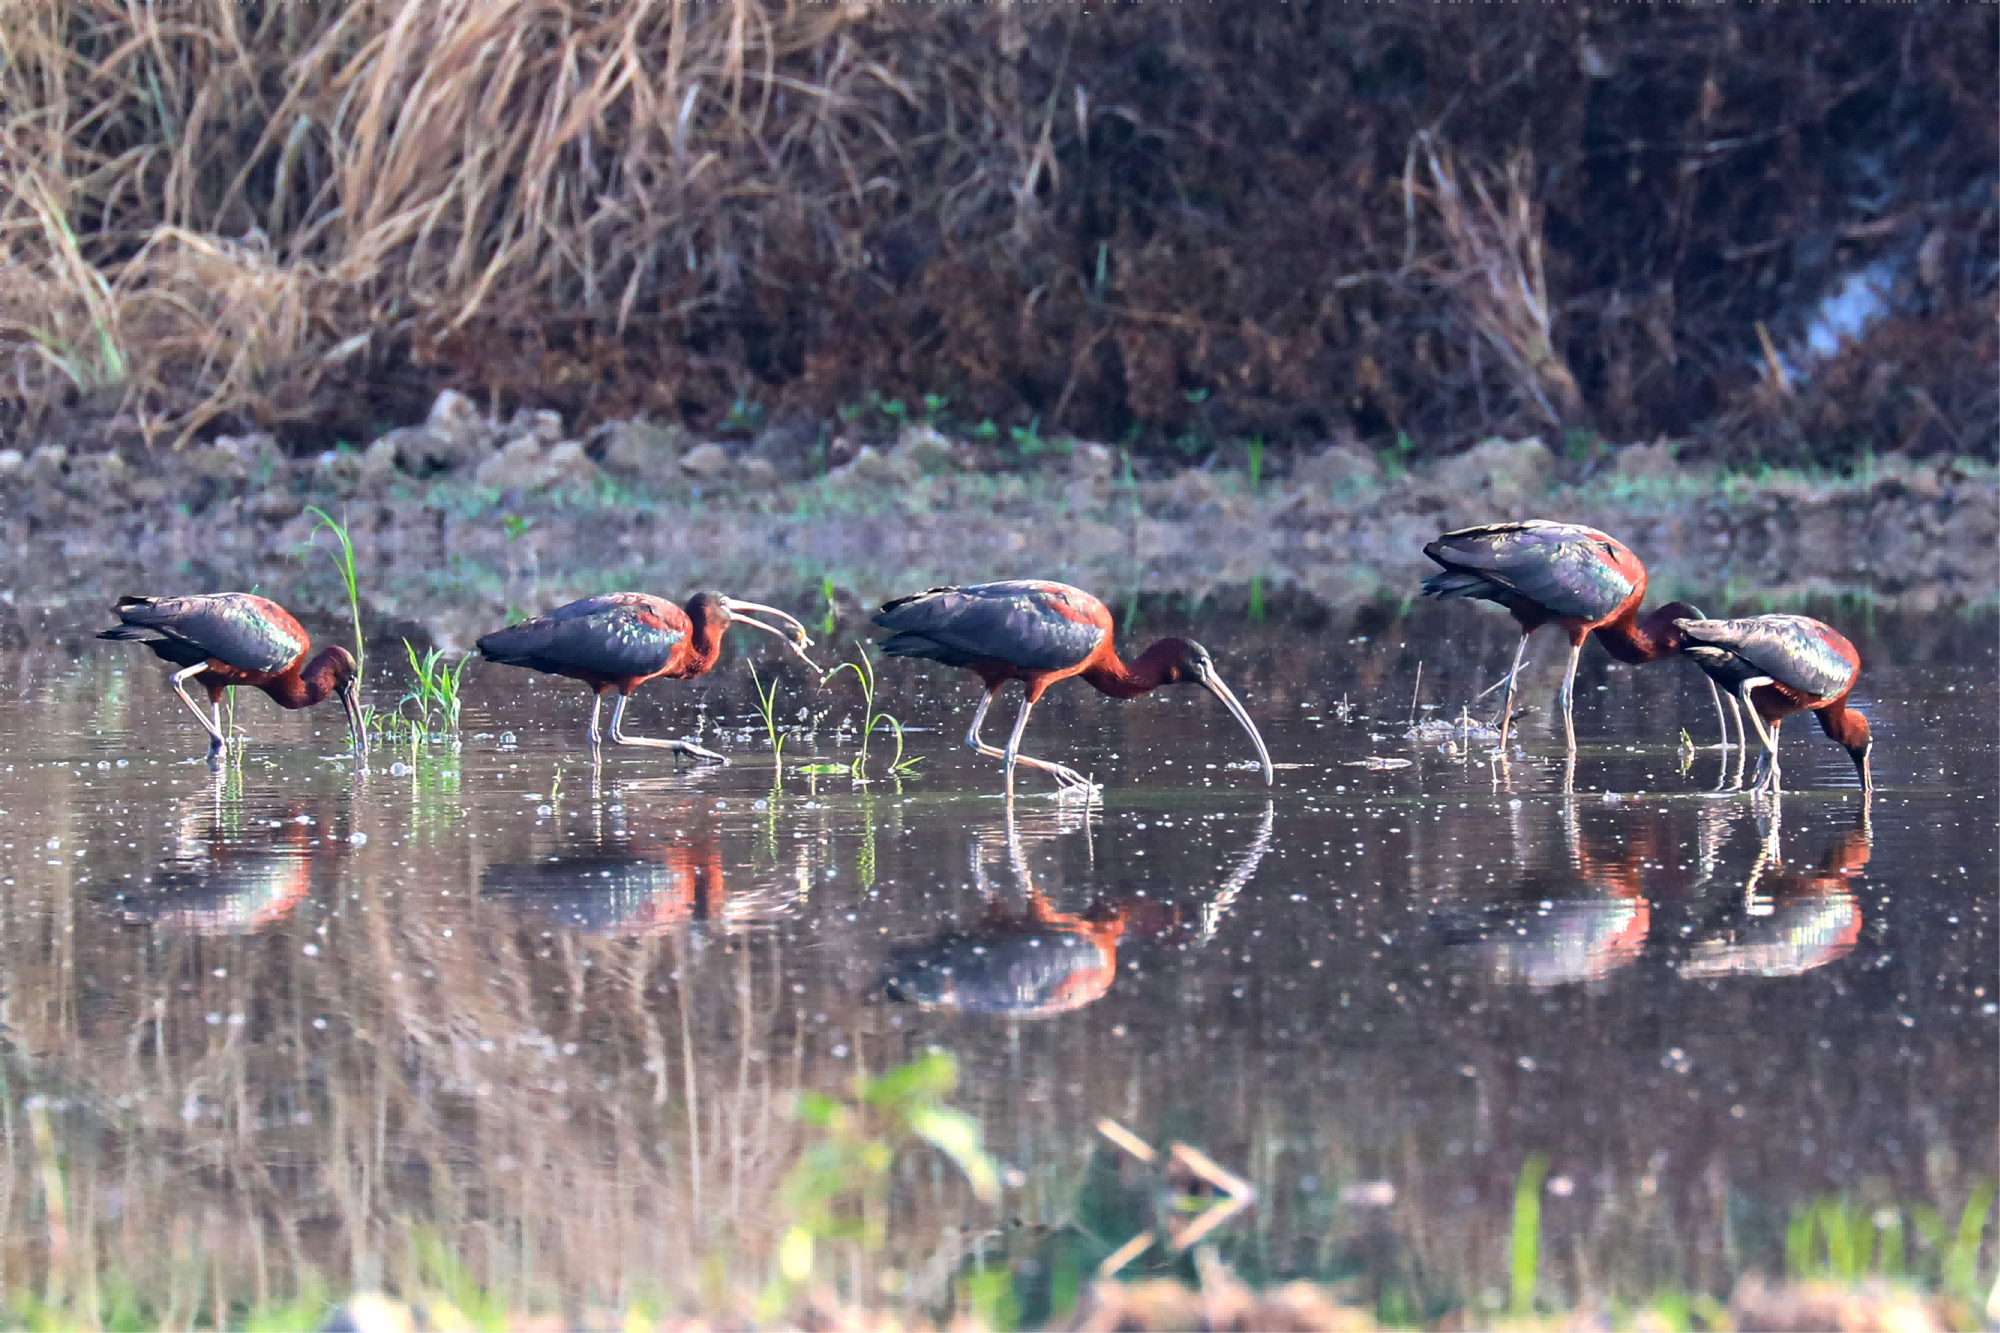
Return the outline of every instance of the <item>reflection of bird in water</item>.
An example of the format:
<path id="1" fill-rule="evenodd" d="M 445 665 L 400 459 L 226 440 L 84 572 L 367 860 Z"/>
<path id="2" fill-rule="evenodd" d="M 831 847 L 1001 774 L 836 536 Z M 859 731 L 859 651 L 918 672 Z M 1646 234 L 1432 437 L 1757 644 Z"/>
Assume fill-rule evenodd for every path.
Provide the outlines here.
<path id="1" fill-rule="evenodd" d="M 721 845 L 714 827 L 696 826 L 684 839 L 647 844 L 601 839 L 584 854 L 488 865 L 481 873 L 481 894 L 504 903 L 520 917 L 545 927 L 624 936 L 661 935 L 693 923 L 712 923 L 731 930 L 773 924 L 797 912 L 801 890 L 789 880 L 729 890 Z"/>
<path id="2" fill-rule="evenodd" d="M 1024 837 L 1010 807 L 1005 825 L 977 830 L 971 851 L 972 873 L 988 903 L 987 915 L 978 925 L 894 948 L 882 986 L 888 998 L 926 1008 L 1016 1018 L 1048 1017 L 1082 1008 L 1104 996 L 1117 976 L 1117 947 L 1129 930 L 1162 936 L 1178 925 L 1178 913 L 1166 903 L 1138 896 L 1102 895 L 1080 914 L 1061 913 L 1036 889 L 1023 852 Z M 1247 884 L 1270 841 L 1274 810 L 1268 804 L 1257 835 L 1215 897 L 1215 909 L 1203 911 L 1202 941 L 1212 935 L 1215 921 Z M 1009 910 L 986 880 L 983 852 L 1003 844 L 1014 878 L 1027 897 L 1025 910 Z M 1086 811 L 1059 809 L 1030 828 L 1030 842 L 1085 828 Z"/>
<path id="3" fill-rule="evenodd" d="M 284 920 L 310 895 L 314 858 L 328 846 L 318 826 L 299 822 L 304 808 L 293 806 L 278 828 L 271 829 L 269 817 L 248 820 L 273 834 L 269 843 L 252 843 L 225 830 L 218 797 L 215 808 L 203 803 L 183 812 L 176 840 L 176 853 L 136 890 L 123 893 L 119 908 L 127 921 L 157 925 L 173 933 L 213 935 L 254 933 Z"/>
<path id="4" fill-rule="evenodd" d="M 1574 801 L 1566 801 L 1563 819 L 1567 860 L 1577 880 L 1554 892 L 1537 876 L 1525 881 L 1514 900 L 1433 913 L 1432 929 L 1463 961 L 1472 962 L 1501 982 L 1540 988 L 1597 980 L 1631 963 L 1642 950 L 1651 926 L 1652 908 L 1641 881 L 1642 869 L 1667 863 L 1671 842 L 1651 812 L 1640 810 L 1619 824 L 1617 843 L 1608 853 L 1596 850 L 1579 832 Z"/>
<path id="5" fill-rule="evenodd" d="M 1731 906 L 1742 914 L 1717 937 L 1702 938 L 1676 969 L 1683 978 L 1706 978 L 1734 974 L 1770 977 L 1797 976 L 1846 956 L 1858 940 L 1864 918 L 1850 882 L 1864 871 L 1871 857 L 1871 831 L 1865 798 L 1859 824 L 1831 842 L 1816 864 L 1801 870 L 1784 865 L 1779 852 L 1779 821 L 1774 810 L 1764 842 L 1739 902 Z"/>

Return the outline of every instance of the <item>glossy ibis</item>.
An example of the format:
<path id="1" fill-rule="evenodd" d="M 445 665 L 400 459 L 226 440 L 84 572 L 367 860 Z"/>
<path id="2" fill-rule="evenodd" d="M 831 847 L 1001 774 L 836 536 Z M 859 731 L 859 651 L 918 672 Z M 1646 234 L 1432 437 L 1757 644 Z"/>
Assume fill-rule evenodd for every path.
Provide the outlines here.
<path id="1" fill-rule="evenodd" d="M 601 757 L 600 718 L 602 696 L 613 689 L 618 695 L 610 722 L 610 738 L 614 744 L 653 747 L 725 764 L 726 758 L 691 741 L 633 737 L 622 733 L 622 719 L 629 698 L 640 685 L 655 678 L 684 679 L 706 674 L 718 662 L 723 630 L 733 624 L 771 633 L 818 674 L 819 668 L 802 650 L 811 643 L 801 623 L 783 611 L 712 592 L 695 593 L 684 609 L 661 597 L 622 591 L 581 599 L 477 639 L 477 648 L 487 660 L 579 680 L 595 693 L 589 731 L 593 760 Z M 774 616 L 789 628 L 783 629 L 748 616 L 749 611 Z"/>
<path id="2" fill-rule="evenodd" d="M 1499 747 L 1504 749 L 1511 721 L 1516 683 L 1528 637 L 1543 625 L 1557 624 L 1569 638 L 1571 650 L 1560 698 L 1568 748 L 1574 752 L 1573 700 L 1574 682 L 1583 642 L 1594 633 L 1614 658 L 1634 665 L 1676 655 L 1682 643 L 1676 620 L 1701 616 L 1699 610 L 1683 602 L 1668 603 L 1641 618 L 1638 612 L 1649 581 L 1643 563 L 1622 543 L 1595 528 L 1539 519 L 1472 527 L 1449 532 L 1423 547 L 1425 555 L 1444 568 L 1424 581 L 1423 593 L 1443 599 L 1468 596 L 1505 606 L 1521 627 L 1521 637 L 1506 683 Z M 1714 696 L 1719 720 L 1723 717 L 1720 696 Z M 1724 745 L 1729 737 L 1723 720 Z"/>
<path id="3" fill-rule="evenodd" d="M 966 744 L 982 755 L 1005 759 L 1005 794 L 1012 796 L 1015 764 L 1026 764 L 1049 773 L 1065 789 L 1091 789 L 1088 779 L 1068 768 L 1019 753 L 1021 738 L 1031 710 L 1052 684 L 1076 675 L 1112 698 L 1129 698 L 1168 684 L 1199 684 L 1217 696 L 1250 736 L 1269 785 L 1275 775 L 1265 745 L 1248 713 L 1216 673 L 1208 650 L 1186 638 L 1172 637 L 1156 641 L 1128 665 L 1114 652 L 1112 615 L 1101 601 L 1076 587 L 1046 580 L 1016 580 L 935 588 L 885 603 L 874 618 L 875 625 L 892 632 L 880 645 L 888 656 L 921 658 L 973 671 L 987 687 L 967 733 Z M 1009 680 L 1021 680 L 1026 695 L 1004 752 L 981 742 L 981 726 L 994 697 Z"/>
<path id="4" fill-rule="evenodd" d="M 1742 702 L 1764 747 L 1765 765 L 1756 787 L 1774 792 L 1780 789 L 1778 754 L 1779 728 L 1785 718 L 1800 711 L 1812 711 L 1826 735 L 1847 749 L 1865 792 L 1873 789 L 1870 759 L 1872 740 L 1868 719 L 1846 702 L 1859 674 L 1860 658 L 1851 641 L 1823 622 L 1799 615 L 1771 614 L 1732 620 L 1681 619 L 1675 623 L 1685 641 L 1681 650 L 1715 682 Z"/>
<path id="5" fill-rule="evenodd" d="M 209 762 L 217 765 L 226 745 L 218 704 L 225 689 L 239 685 L 258 688 L 287 710 L 307 708 L 337 694 L 346 710 L 356 755 L 366 761 L 367 743 L 359 702 L 356 662 L 344 647 L 327 646 L 309 660 L 310 637 L 293 616 L 272 601 L 244 592 L 165 598 L 122 596 L 114 609 L 122 624 L 99 632 L 98 639 L 140 642 L 178 669 L 170 678 L 173 690 L 210 735 Z M 206 715 L 185 690 L 190 677 L 207 689 L 211 708 Z"/>

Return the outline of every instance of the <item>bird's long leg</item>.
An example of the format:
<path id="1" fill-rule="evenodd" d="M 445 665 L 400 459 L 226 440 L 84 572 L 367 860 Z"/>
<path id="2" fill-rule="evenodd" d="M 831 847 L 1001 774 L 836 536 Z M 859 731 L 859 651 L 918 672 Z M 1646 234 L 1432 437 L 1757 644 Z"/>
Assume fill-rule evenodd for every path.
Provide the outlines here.
<path id="1" fill-rule="evenodd" d="M 1728 719 L 1724 711 L 1722 696 L 1713 679 L 1703 674 L 1710 691 L 1713 705 L 1717 716 L 1721 738 L 1719 747 L 1726 755 L 1729 748 L 1729 739 L 1730 735 Z"/>
<path id="2" fill-rule="evenodd" d="M 1743 786 L 1748 753 L 1747 734 L 1744 724 L 1744 717 L 1746 710 L 1738 701 L 1733 692 L 1725 695 L 1729 702 L 1730 711 L 1734 719 L 1737 739 L 1737 757 L 1732 789 L 1740 790 Z"/>
<path id="3" fill-rule="evenodd" d="M 1089 791 L 1095 786 L 1089 779 L 1066 767 L 1018 753 L 1019 724 L 1009 750 L 1004 750 L 984 743 L 980 737 L 980 730 L 989 707 L 1004 685 L 1004 681 L 988 687 L 976 711 L 966 737 L 966 744 L 982 756 L 1006 759 L 1008 763 L 1008 792 L 1011 797 L 1011 775 L 1014 764 L 1024 764 L 1047 772 L 1065 789 L 1080 787 Z"/>
<path id="4" fill-rule="evenodd" d="M 622 731 L 622 719 L 629 697 L 621 694 L 614 705 L 609 727 L 610 739 L 614 744 L 658 748 L 718 763 L 727 764 L 727 757 L 707 749 L 691 741 L 633 737 L 625 735 Z"/>
<path id="5" fill-rule="evenodd" d="M 1572 646 L 1560 698 L 1563 713 L 1567 748 L 1573 754 L 1576 747 L 1573 720 L 1573 703 L 1574 683 L 1580 657 L 1582 644 L 1580 640 Z"/>
<path id="6" fill-rule="evenodd" d="M 982 755 L 1000 753 L 984 745 L 980 736 L 984 719 L 994 699 L 1004 686 L 1004 681 L 989 685 L 976 709 L 967 733 L 965 743 Z"/>
<path id="7" fill-rule="evenodd" d="M 1774 729 L 1767 729 L 1751 698 L 1751 692 L 1757 687 L 1773 683 L 1769 676 L 1747 678 L 1738 684 L 1736 691 L 1743 709 L 1757 732 L 1764 750 L 1765 765 L 1755 784 L 1755 789 L 1762 790 L 1768 785 L 1775 791 L 1777 755 L 1777 744 Z"/>
<path id="8" fill-rule="evenodd" d="M 602 697 L 601 693 L 593 692 L 593 706 L 589 726 L 589 738 L 594 765 L 601 762 L 601 745 L 600 720 Z"/>
<path id="9" fill-rule="evenodd" d="M 1519 640 L 1513 663 L 1505 679 L 1506 691 L 1503 701 L 1498 749 L 1505 751 L 1510 728 L 1517 682 L 1529 636 L 1525 631 Z"/>
<path id="10" fill-rule="evenodd" d="M 1019 757 L 1020 742 L 1026 723 L 1034 705 L 1034 700 L 1025 697 L 1004 753 L 1004 789 L 1007 800 L 1011 802 L 1014 794 L 1013 785 L 1014 770 Z"/>
<path id="11" fill-rule="evenodd" d="M 215 763 L 225 747 L 227 741 L 220 728 L 219 715 L 212 721 L 186 692 L 185 685 L 187 680 L 207 670 L 207 663 L 203 662 L 174 673 L 170 678 L 172 688 L 183 703 L 201 724 L 211 739 L 208 757 L 211 764 Z"/>

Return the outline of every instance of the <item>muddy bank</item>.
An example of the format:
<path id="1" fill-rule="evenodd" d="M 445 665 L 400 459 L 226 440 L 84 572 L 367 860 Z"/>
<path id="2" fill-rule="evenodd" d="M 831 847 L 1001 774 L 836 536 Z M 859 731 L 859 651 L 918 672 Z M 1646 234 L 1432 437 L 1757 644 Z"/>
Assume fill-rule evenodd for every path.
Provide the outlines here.
<path id="1" fill-rule="evenodd" d="M 1298 1281 L 1264 1290 L 1252 1289 L 1210 1259 L 1198 1289 L 1167 1278 L 1125 1283 L 1099 1280 L 1086 1287 L 1076 1307 L 1048 1327 L 1093 1332 L 1100 1330 L 1233 1330 L 1251 1328 L 1295 1330 L 1299 1333 L 1362 1333 L 1384 1327 L 1468 1328 L 1480 1315 L 1457 1309 L 1440 1320 L 1379 1323 L 1377 1308 L 1356 1303 L 1353 1291 Z M 1945 1299 L 1882 1280 L 1846 1283 L 1799 1281 L 1773 1284 L 1752 1276 L 1739 1281 L 1727 1305 L 1703 1299 L 1703 1321 L 1709 1329 L 1890 1328 L 1916 1333 L 1970 1326 L 1970 1312 Z M 992 1327 L 986 1319 L 963 1311 L 943 1325 L 898 1312 L 842 1307 L 823 1299 L 807 1307 L 806 1325 L 862 1332 L 879 1329 L 892 1333 L 943 1326 L 966 1331 Z M 450 1327 L 449 1319 L 461 1316 L 448 1300 L 430 1299 L 409 1304 L 364 1294 L 339 1309 L 348 1327 Z M 620 1311 L 592 1310 L 568 1317 L 570 1326 L 589 1329 L 710 1329 L 707 1319 L 649 1321 Z M 1612 1327 L 1603 1311 L 1585 1308 L 1564 1312 L 1509 1316 L 1505 1326 L 1519 1330 L 1580 1330 Z M 1631 1326 L 1644 1329 L 1673 1327 L 1667 1298 L 1641 1311 Z M 514 1314 L 505 1321 L 509 1328 L 543 1327 L 532 1315 Z"/>
<path id="2" fill-rule="evenodd" d="M 509 609 L 626 585 L 675 594 L 704 584 L 758 597 L 817 596 L 823 580 L 856 604 L 934 582 L 1035 573 L 1112 591 L 1210 592 L 1257 583 L 1266 594 L 1296 589 L 1333 605 L 1413 592 L 1427 566 L 1420 545 L 1446 528 L 1507 517 L 1554 516 L 1594 523 L 1620 536 L 1648 560 L 1656 595 L 1721 594 L 1740 607 L 1846 594 L 1916 610 L 1989 604 L 1999 596 L 2000 483 L 1992 466 L 1888 458 L 1851 477 L 1732 474 L 1678 463 L 1671 444 L 1632 446 L 1588 460 L 1560 460 L 1538 440 L 1492 440 L 1461 456 L 1408 470 L 1351 445 L 1332 445 L 1292 463 L 1283 477 L 1205 468 L 1149 477 L 1112 447 L 1057 441 L 1032 476 L 1002 470 L 972 442 L 914 426 L 814 476 L 786 476 L 749 441 L 698 441 L 677 430 L 626 422 L 571 441 L 551 412 L 454 427 L 450 394 L 425 426 L 393 432 L 367 449 L 288 459 L 268 437 L 238 437 L 184 451 L 143 455 L 0 452 L 0 577 L 19 605 L 97 599 L 126 591 L 256 587 L 309 609 L 342 605 L 330 562 L 312 549 L 317 507 L 342 519 L 353 533 L 369 608 L 382 617 L 416 622 L 452 646 Z"/>

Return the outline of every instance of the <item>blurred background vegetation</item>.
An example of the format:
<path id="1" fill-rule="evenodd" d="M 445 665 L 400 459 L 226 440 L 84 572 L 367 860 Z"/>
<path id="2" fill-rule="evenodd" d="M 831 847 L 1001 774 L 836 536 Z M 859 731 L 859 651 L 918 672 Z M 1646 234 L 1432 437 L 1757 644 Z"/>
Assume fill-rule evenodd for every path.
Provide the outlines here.
<path id="1" fill-rule="evenodd" d="M 583 0 L 263 0 L 0 0 L 0 428 L 21 439 L 92 421 L 158 440 L 257 426 L 308 449 L 419 419 L 440 388 L 464 389 L 496 411 L 551 407 L 583 423 L 641 413 L 703 429 L 792 429 L 804 451 L 843 404 L 934 397 L 960 421 L 1107 440 L 1163 461 L 1346 439 L 1437 455 L 1495 432 L 1538 433 L 1563 445 L 1676 437 L 1684 458 L 1838 466 L 1880 451 L 1996 456 L 1997 11 L 1992 6 L 1180 6 L 588 3 Z"/>

